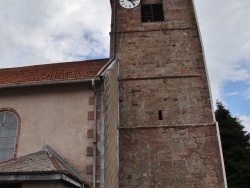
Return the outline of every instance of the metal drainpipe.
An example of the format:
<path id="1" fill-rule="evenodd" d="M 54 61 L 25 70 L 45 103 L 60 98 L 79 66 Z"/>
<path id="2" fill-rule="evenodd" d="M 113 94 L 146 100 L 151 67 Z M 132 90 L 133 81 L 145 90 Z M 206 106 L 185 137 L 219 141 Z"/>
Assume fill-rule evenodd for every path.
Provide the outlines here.
<path id="1" fill-rule="evenodd" d="M 96 159 L 97 143 L 97 96 L 95 84 L 95 79 L 92 79 L 92 87 L 94 94 L 94 125 L 93 146 L 93 188 L 97 187 L 96 186 Z"/>
<path id="2" fill-rule="evenodd" d="M 105 148 L 104 143 L 105 137 L 104 133 L 105 129 L 104 120 L 104 82 L 105 81 L 101 80 L 101 117 L 100 134 L 100 188 L 105 188 L 105 169 L 104 171 L 105 165 Z"/>

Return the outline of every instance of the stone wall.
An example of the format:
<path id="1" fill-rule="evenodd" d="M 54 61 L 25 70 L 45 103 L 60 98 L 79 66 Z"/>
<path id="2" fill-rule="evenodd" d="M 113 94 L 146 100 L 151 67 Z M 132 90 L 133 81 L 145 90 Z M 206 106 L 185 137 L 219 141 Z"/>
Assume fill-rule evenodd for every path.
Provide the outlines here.
<path id="1" fill-rule="evenodd" d="M 104 185 L 101 185 L 102 188 L 104 187 L 109 188 L 114 188 L 119 187 L 118 182 L 118 155 L 117 157 L 118 151 L 118 99 L 118 63 L 115 63 L 106 73 L 104 81 L 104 92 L 105 113 L 105 117 L 104 146 L 104 155 L 105 157 L 103 173 L 104 171 Z"/>
<path id="2" fill-rule="evenodd" d="M 213 122 L 211 110 L 211 105 L 206 87 L 202 85 L 203 80 L 201 76 L 193 77 L 168 78 L 151 80 L 153 79 L 141 80 L 137 80 L 121 81 L 120 92 L 120 105 L 121 109 L 120 118 L 122 127 L 147 127 L 163 125 L 168 126 L 176 126 L 202 124 L 212 124 Z M 163 118 L 159 118 L 159 112 L 160 110 Z M 205 101 L 204 98 L 208 98 Z"/>
<path id="3" fill-rule="evenodd" d="M 191 0 L 162 0 L 164 12 L 164 21 L 144 23 L 140 20 L 141 10 L 139 6 L 131 10 L 124 9 L 117 3 L 115 17 L 113 14 L 112 25 L 117 27 L 111 31 L 111 54 L 115 53 L 115 57 L 120 61 L 120 136 L 120 187 L 165 187 L 172 188 L 181 187 L 186 188 L 201 187 L 224 187 L 216 127 L 214 122 L 205 67 L 200 39 Z M 157 0 L 148 0 L 143 3 L 153 3 Z M 115 41 L 115 52 L 112 47 Z"/>
<path id="4" fill-rule="evenodd" d="M 125 187 L 148 188 L 152 187 L 183 188 L 212 188 L 223 187 L 222 178 L 219 174 L 220 170 L 220 160 L 218 150 L 216 133 L 213 125 L 204 127 L 202 126 L 175 128 L 177 127 L 167 128 L 169 127 L 153 128 L 122 129 L 120 136 L 120 187 Z"/>

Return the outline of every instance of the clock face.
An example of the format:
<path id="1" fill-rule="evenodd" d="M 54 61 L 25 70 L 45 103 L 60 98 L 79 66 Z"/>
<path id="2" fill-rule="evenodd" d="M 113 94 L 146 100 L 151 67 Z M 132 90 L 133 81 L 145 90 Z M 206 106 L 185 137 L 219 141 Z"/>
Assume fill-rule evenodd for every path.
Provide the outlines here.
<path id="1" fill-rule="evenodd" d="M 140 0 L 119 0 L 120 4 L 123 8 L 130 9 L 134 8 L 138 6 L 140 2 Z"/>

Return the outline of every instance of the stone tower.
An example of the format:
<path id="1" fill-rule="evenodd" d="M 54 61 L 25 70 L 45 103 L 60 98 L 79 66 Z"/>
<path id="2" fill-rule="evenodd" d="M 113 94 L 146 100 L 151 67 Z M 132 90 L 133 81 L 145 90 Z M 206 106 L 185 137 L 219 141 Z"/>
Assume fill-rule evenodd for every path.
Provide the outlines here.
<path id="1" fill-rule="evenodd" d="M 111 0 L 112 11 L 111 40 L 111 57 L 116 58 L 120 64 L 119 89 L 119 111 L 120 115 L 119 132 L 119 187 L 152 188 L 150 187 L 187 188 L 202 187 L 220 188 L 224 187 L 223 170 L 215 120 L 213 114 L 205 65 L 203 57 L 203 53 L 192 0 Z"/>

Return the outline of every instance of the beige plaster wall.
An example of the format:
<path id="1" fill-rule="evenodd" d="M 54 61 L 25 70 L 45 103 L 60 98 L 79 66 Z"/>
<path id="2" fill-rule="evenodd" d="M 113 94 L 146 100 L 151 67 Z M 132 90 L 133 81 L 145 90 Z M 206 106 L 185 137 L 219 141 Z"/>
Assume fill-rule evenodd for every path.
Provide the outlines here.
<path id="1" fill-rule="evenodd" d="M 93 111 L 94 106 L 89 104 L 89 97 L 94 95 L 93 94 L 90 83 L 82 83 L 80 84 L 68 84 L 49 86 L 9 88 L 7 89 L 0 89 L 0 108 L 14 108 L 19 114 L 21 119 L 20 136 L 18 144 L 17 156 L 21 156 L 41 150 L 43 146 L 47 144 L 54 150 L 70 165 L 83 175 L 86 179 L 90 180 L 91 176 L 86 175 L 86 165 L 92 165 L 92 157 L 86 157 L 86 146 L 92 147 L 92 139 L 87 138 L 87 130 L 93 128 L 93 121 L 88 121 L 88 111 Z"/>

